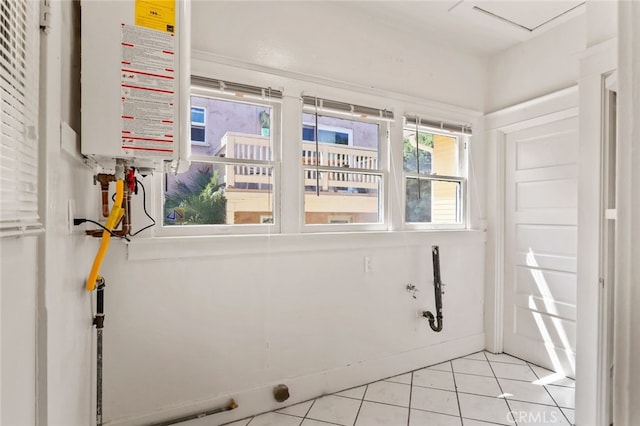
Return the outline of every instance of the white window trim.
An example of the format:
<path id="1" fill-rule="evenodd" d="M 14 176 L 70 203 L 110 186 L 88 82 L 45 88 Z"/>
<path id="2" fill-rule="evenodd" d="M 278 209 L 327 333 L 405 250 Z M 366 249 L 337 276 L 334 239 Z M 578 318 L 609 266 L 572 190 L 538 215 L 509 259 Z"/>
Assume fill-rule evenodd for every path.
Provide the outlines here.
<path id="1" fill-rule="evenodd" d="M 277 163 L 275 172 L 280 185 L 277 189 L 286 191 L 287 200 L 283 202 L 282 195 L 277 199 L 274 208 L 275 224 L 266 231 L 264 225 L 253 231 L 246 225 L 231 225 L 223 232 L 218 225 L 181 227 L 171 230 L 175 236 L 188 237 L 184 241 L 208 241 L 223 245 L 227 241 L 238 241 L 239 246 L 251 245 L 253 241 L 263 241 L 264 237 L 301 241 L 329 235 L 332 242 L 343 237 L 350 241 L 356 236 L 385 235 L 392 239 L 399 234 L 417 235 L 436 232 L 445 235 L 472 232 L 470 219 L 473 209 L 468 203 L 469 193 L 466 181 L 463 214 L 465 226 L 453 227 L 448 225 L 440 230 L 438 226 L 408 225 L 404 223 L 404 178 L 402 164 L 402 149 L 396 140 L 402 141 L 404 115 L 436 117 L 440 120 L 463 123 L 475 123 L 483 117 L 481 112 L 444 103 L 383 90 L 367 88 L 273 68 L 222 59 L 197 51 L 192 62 L 193 72 L 197 75 L 210 75 L 224 80 L 239 81 L 255 86 L 279 88 L 282 98 L 270 102 L 281 104 L 280 117 L 272 117 L 272 123 L 278 127 L 278 135 L 271 134 L 283 164 Z M 383 216 L 383 222 L 372 226 L 365 224 L 304 225 L 304 187 L 300 184 L 303 174 L 303 168 L 298 160 L 302 130 L 302 111 L 314 114 L 313 110 L 303 107 L 300 96 L 305 93 L 314 93 L 326 99 L 348 99 L 360 105 L 386 105 L 394 115 L 394 119 L 386 118 L 393 141 L 380 148 L 380 160 L 387 168 L 381 188 L 380 212 Z M 157 226 L 142 234 L 162 239 L 167 233 L 158 232 Z M 225 98 L 206 90 L 192 94 L 218 98 Z M 347 114 L 345 115 L 370 122 L 370 116 L 364 118 Z M 243 102 L 243 98 L 232 96 L 233 101 Z M 162 187 L 162 179 L 158 179 L 157 186 L 159 191 Z M 291 142 L 283 145 L 281 135 Z M 327 111 L 322 111 L 322 115 L 334 115 Z M 162 208 L 161 202 L 156 201 L 155 206 Z M 340 118 L 346 114 L 335 114 Z"/>
<path id="2" fill-rule="evenodd" d="M 270 136 L 272 143 L 272 161 L 257 160 L 251 161 L 222 157 L 192 155 L 190 161 L 195 162 L 213 164 L 253 164 L 261 166 L 272 167 L 273 171 L 272 211 L 274 223 L 270 224 L 224 224 L 182 225 L 164 225 L 164 174 L 154 174 L 154 186 L 158 195 L 154 204 L 157 225 L 150 230 L 153 237 L 236 235 L 244 235 L 279 234 L 281 229 L 280 217 L 281 207 L 281 166 L 280 162 L 281 154 L 281 101 L 277 99 L 264 100 L 239 98 L 234 94 L 215 93 L 205 88 L 194 86 L 191 89 L 191 96 L 195 96 L 260 106 L 271 108 L 271 129 Z"/>
<path id="3" fill-rule="evenodd" d="M 301 233 L 359 232 L 372 231 L 380 231 L 389 230 L 390 225 L 387 213 L 386 203 L 388 188 L 387 182 L 389 174 L 389 163 L 387 160 L 387 154 L 390 146 L 389 138 L 390 122 L 387 120 L 383 120 L 370 116 L 365 118 L 355 117 L 346 117 L 351 120 L 379 124 L 378 158 L 379 169 L 344 169 L 332 167 L 320 166 L 316 169 L 320 171 L 347 171 L 351 173 L 372 174 L 380 177 L 379 193 L 378 200 L 378 210 L 380 222 L 374 223 L 344 223 L 306 224 L 306 208 L 304 204 L 304 200 L 305 194 L 303 181 L 304 177 L 301 177 L 301 190 L 303 194 L 302 207 L 300 213 Z M 344 115 L 323 111 L 322 116 L 345 119 Z M 306 108 L 302 108 L 300 116 L 304 113 L 315 113 Z M 310 167 L 300 166 L 302 171 Z M 300 145 L 302 142 L 302 135 L 300 132 Z M 336 212 L 335 215 L 344 215 Z"/>
<path id="4" fill-rule="evenodd" d="M 410 230 L 445 230 L 449 229 L 454 230 L 469 229 L 469 216 L 468 171 L 468 147 L 470 135 L 461 133 L 444 131 L 425 126 L 418 126 L 418 130 L 436 135 L 440 135 L 448 137 L 453 137 L 457 139 L 456 161 L 458 166 L 458 175 L 454 176 L 447 176 L 425 173 L 408 173 L 402 167 L 402 215 L 403 229 Z M 459 209 L 460 223 L 406 222 L 406 184 L 408 178 L 417 178 L 430 181 L 448 181 L 460 183 Z M 403 125 L 403 136 L 405 130 L 410 130 L 416 127 L 412 125 Z"/>
<path id="5" fill-rule="evenodd" d="M 415 178 L 430 182 L 439 181 L 459 183 L 460 186 L 459 209 L 460 222 L 454 223 L 412 222 L 405 222 L 405 229 L 410 230 L 420 230 L 429 229 L 440 230 L 453 229 L 451 230 L 467 229 L 466 210 L 467 203 L 466 200 L 466 178 L 460 177 L 436 175 L 437 174 L 428 174 L 406 173 L 404 174 L 403 197 L 403 221 L 406 217 L 406 183 L 408 178 Z"/>

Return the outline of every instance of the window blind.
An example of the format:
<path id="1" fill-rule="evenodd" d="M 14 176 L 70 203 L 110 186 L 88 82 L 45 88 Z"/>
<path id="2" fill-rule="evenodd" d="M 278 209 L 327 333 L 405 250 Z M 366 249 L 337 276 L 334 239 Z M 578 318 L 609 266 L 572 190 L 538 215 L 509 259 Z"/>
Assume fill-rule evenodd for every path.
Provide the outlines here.
<path id="1" fill-rule="evenodd" d="M 442 130 L 453 133 L 471 135 L 472 133 L 472 129 L 471 125 L 467 124 L 453 123 L 434 120 L 420 117 L 416 116 L 405 116 L 405 125 L 409 125 L 414 126 L 417 124 L 420 126 L 428 127 L 437 130 Z"/>
<path id="2" fill-rule="evenodd" d="M 377 119 L 389 121 L 393 120 L 394 116 L 393 111 L 382 109 L 364 106 L 309 96 L 302 96 L 302 101 L 304 106 L 307 111 L 315 111 L 322 112 L 324 111 L 350 115 L 356 117 Z"/>
<path id="3" fill-rule="evenodd" d="M 196 86 L 206 90 L 221 94 L 225 94 L 241 98 L 246 97 L 265 100 L 278 100 L 282 99 L 282 91 L 267 87 L 268 88 L 243 84 L 197 76 L 191 76 L 191 82 L 192 86 Z"/>
<path id="4" fill-rule="evenodd" d="M 26 230 L 40 227 L 38 212 L 38 139 L 37 135 L 38 117 L 39 35 L 38 2 L 27 0 L 0 0 L 0 110 L 1 122 L 0 137 L 0 231 L 4 234 L 13 229 Z"/>

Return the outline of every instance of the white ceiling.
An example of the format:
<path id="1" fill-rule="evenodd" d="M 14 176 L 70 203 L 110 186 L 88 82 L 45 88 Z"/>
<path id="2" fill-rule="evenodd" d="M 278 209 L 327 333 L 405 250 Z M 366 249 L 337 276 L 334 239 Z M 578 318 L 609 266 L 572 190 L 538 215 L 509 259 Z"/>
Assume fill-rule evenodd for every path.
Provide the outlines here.
<path id="1" fill-rule="evenodd" d="M 479 55 L 490 55 L 538 35 L 584 12 L 584 0 L 556 0 L 552 1 L 536 0 L 515 0 L 507 1 L 485 0 L 447 0 L 415 1 L 388 0 L 384 1 L 339 1 L 336 5 L 352 8 L 359 16 L 393 28 L 435 41 L 444 46 L 460 49 Z"/>
<path id="2" fill-rule="evenodd" d="M 508 22 L 520 27 L 525 30 L 533 31 L 545 25 L 550 25 L 554 20 L 559 19 L 566 13 L 579 6 L 585 1 L 552 1 L 530 2 L 504 1 L 477 1 L 474 6 L 476 10 L 485 12 L 492 15 L 494 18 Z"/>

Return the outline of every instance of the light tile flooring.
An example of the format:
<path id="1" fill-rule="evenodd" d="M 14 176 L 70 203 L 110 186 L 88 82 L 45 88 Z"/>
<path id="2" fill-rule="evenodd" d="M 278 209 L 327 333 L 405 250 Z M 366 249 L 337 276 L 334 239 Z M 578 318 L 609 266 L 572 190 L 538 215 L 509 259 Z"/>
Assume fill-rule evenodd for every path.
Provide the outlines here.
<path id="1" fill-rule="evenodd" d="M 532 425 L 569 425 L 574 423 L 574 397 L 575 389 L 573 380 L 506 354 L 494 354 L 484 351 L 401 375 L 322 397 L 278 410 L 228 424 L 227 426 L 428 426 Z"/>

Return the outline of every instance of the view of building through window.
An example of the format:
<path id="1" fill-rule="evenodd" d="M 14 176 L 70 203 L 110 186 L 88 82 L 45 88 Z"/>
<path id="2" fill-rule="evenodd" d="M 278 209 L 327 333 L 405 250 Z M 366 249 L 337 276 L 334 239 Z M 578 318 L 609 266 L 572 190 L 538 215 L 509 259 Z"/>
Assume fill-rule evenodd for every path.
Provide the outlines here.
<path id="1" fill-rule="evenodd" d="M 279 108 L 279 104 L 223 99 L 204 96 L 191 96 L 191 116 L 192 162 L 188 171 L 177 175 L 166 174 L 164 189 L 164 225 L 267 225 L 277 223 L 274 210 L 274 198 L 279 196 L 275 173 L 278 159 L 274 157 L 274 108 Z M 384 222 L 382 215 L 382 194 L 386 171 L 381 162 L 381 138 L 383 121 L 314 111 L 307 106 L 301 116 L 300 158 L 303 180 L 300 184 L 304 190 L 304 223 L 308 225 L 349 224 L 379 224 Z M 420 224 L 463 224 L 463 195 L 464 175 L 461 163 L 460 136 L 454 133 L 438 132 L 425 127 L 408 124 L 404 130 L 403 151 L 405 222 Z"/>
<path id="2" fill-rule="evenodd" d="M 303 113 L 302 148 L 302 163 L 304 167 L 305 205 L 305 224 L 381 223 L 380 211 L 380 199 L 382 180 L 382 174 L 375 171 L 380 170 L 379 158 L 380 132 L 378 123 L 361 121 L 324 115 Z"/>
<path id="3" fill-rule="evenodd" d="M 164 206 L 164 225 L 196 225 L 266 224 L 273 223 L 273 207 L 274 177 L 272 138 L 270 134 L 272 107 L 204 97 L 192 96 L 192 135 L 195 121 L 203 128 L 203 139 L 196 144 L 192 137 L 192 155 L 197 158 L 210 161 L 193 161 L 188 171 L 177 175 L 166 175 Z"/>
<path id="4" fill-rule="evenodd" d="M 205 144 L 206 142 L 205 129 L 206 131 L 206 109 L 203 107 L 191 106 L 191 142 L 195 144 Z"/>

